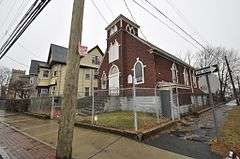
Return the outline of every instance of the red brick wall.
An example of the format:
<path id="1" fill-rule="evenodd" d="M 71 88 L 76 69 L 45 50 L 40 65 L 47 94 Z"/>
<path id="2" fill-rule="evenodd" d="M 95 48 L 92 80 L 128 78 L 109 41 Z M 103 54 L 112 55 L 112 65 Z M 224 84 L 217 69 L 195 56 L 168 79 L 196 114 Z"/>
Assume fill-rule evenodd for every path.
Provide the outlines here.
<path id="1" fill-rule="evenodd" d="M 120 88 L 132 87 L 132 84 L 128 84 L 127 82 L 128 75 L 133 73 L 132 69 L 138 57 L 146 67 L 144 69 L 144 83 L 136 86 L 141 87 L 148 87 L 152 88 L 156 86 L 156 82 L 162 82 L 160 81 L 172 82 L 172 75 L 171 68 L 174 60 L 170 60 L 158 55 L 150 53 L 150 47 L 127 32 L 125 30 L 127 23 L 123 21 L 122 24 L 122 28 L 120 28 L 120 21 L 116 24 L 118 27 L 118 31 L 109 37 L 109 32 L 108 30 L 107 47 L 107 51 L 99 70 L 99 79 L 101 79 L 103 70 L 106 74 L 108 76 L 109 71 L 110 67 L 114 64 L 118 66 L 120 73 Z M 119 50 L 119 59 L 109 64 L 108 57 L 108 52 L 110 44 L 116 39 L 120 45 Z M 184 77 L 183 73 L 184 69 L 184 65 L 175 62 L 177 66 L 178 70 L 178 74 L 179 84 L 184 84 Z M 190 75 L 189 76 L 189 82 L 191 87 L 191 84 Z M 186 67 L 188 71 L 188 69 L 190 68 Z M 101 86 L 99 81 L 100 88 Z M 108 89 L 108 83 L 107 86 Z"/>

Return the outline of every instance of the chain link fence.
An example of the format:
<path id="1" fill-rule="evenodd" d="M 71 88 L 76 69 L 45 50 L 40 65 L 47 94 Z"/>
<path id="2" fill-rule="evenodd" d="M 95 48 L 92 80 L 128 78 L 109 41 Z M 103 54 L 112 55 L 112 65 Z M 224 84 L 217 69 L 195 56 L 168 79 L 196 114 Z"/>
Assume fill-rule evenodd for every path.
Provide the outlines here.
<path id="1" fill-rule="evenodd" d="M 76 122 L 84 123 L 123 130 L 138 131 L 149 129 L 169 121 L 170 120 L 180 119 L 181 115 L 187 114 L 192 111 L 196 111 L 208 106 L 208 97 L 204 94 L 180 93 L 171 89 L 143 88 L 132 88 L 128 88 L 104 90 L 91 90 L 88 92 L 78 92 L 78 96 L 76 108 Z M 28 109 L 29 112 L 48 115 L 52 118 L 59 117 L 61 109 L 63 96 L 50 96 L 48 97 L 39 97 L 31 99 L 31 104 Z"/>
<path id="2" fill-rule="evenodd" d="M 160 101 L 158 96 L 156 96 L 156 90 L 153 88 L 135 88 L 137 89 L 129 88 L 125 88 L 123 89 L 99 90 L 94 90 L 93 96 L 78 99 L 78 105 L 76 110 L 78 111 L 77 120 L 79 122 L 85 122 L 90 123 L 96 125 L 108 127 L 115 128 L 123 130 L 138 130 L 151 128 L 162 123 L 167 121 L 168 119 L 161 116 L 160 105 Z"/>

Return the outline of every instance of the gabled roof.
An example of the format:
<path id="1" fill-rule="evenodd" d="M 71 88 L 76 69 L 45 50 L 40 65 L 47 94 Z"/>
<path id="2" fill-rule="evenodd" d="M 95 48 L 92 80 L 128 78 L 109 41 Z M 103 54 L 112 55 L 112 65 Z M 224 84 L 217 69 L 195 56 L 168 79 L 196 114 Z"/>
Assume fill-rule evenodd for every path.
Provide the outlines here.
<path id="1" fill-rule="evenodd" d="M 61 63 L 66 64 L 67 59 L 67 55 L 68 49 L 66 48 L 55 44 L 51 44 L 49 52 L 49 54 L 47 63 L 48 63 L 50 66 L 52 62 Z M 96 46 L 89 50 L 88 53 L 92 52 L 95 48 L 99 51 L 102 56 L 104 55 L 102 51 L 97 44 Z"/>
<path id="2" fill-rule="evenodd" d="M 52 44 L 51 43 L 50 47 L 48 59 L 47 63 L 50 64 L 53 62 L 66 63 L 67 53 L 68 49 L 64 47 L 58 45 Z"/>
<path id="3" fill-rule="evenodd" d="M 133 26 L 137 28 L 140 28 L 140 26 L 132 21 L 125 17 L 124 15 L 120 14 L 116 19 L 105 28 L 105 30 L 107 30 L 117 23 L 120 19 L 124 20 L 125 21 Z"/>
<path id="4" fill-rule="evenodd" d="M 40 61 L 36 60 L 31 60 L 30 68 L 29 73 L 29 75 L 37 75 L 38 73 L 38 67 L 40 66 L 45 67 L 49 67 L 49 64 L 48 66 L 47 62 Z"/>
<path id="5" fill-rule="evenodd" d="M 151 43 L 137 36 L 130 34 L 130 35 L 134 36 L 134 37 L 147 45 L 152 48 L 153 53 L 155 53 L 160 56 L 162 56 L 166 58 L 180 63 L 181 64 L 191 68 L 194 69 L 194 67 L 193 67 L 182 60 L 171 54 L 158 47 Z"/>

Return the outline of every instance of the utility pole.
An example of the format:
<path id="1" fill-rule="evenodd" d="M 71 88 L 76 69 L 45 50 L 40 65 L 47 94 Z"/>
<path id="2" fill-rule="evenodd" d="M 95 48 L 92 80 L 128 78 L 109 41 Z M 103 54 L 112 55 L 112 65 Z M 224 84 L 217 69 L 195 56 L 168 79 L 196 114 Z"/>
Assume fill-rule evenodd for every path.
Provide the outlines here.
<path id="1" fill-rule="evenodd" d="M 233 91 L 236 101 L 237 105 L 239 105 L 239 102 L 237 94 L 234 83 L 232 75 L 232 72 L 229 65 L 227 58 L 227 56 L 225 56 L 225 58 L 228 70 L 231 82 L 232 83 Z"/>
<path id="2" fill-rule="evenodd" d="M 240 85 L 239 76 L 237 76 L 238 88 L 238 93 L 240 96 Z"/>
<path id="3" fill-rule="evenodd" d="M 213 98 L 210 84 L 209 80 L 209 76 L 207 73 L 205 77 L 206 77 L 207 87 L 208 85 L 209 99 L 210 105 L 212 108 L 212 110 L 214 122 L 215 129 L 217 138 L 218 140 L 218 129 L 217 124 L 216 113 L 213 101 Z"/>
<path id="4" fill-rule="evenodd" d="M 81 44 L 82 36 L 82 27 L 84 8 L 84 0 L 74 0 L 73 6 L 71 26 L 69 46 L 67 57 L 66 73 L 65 77 L 64 90 L 63 102 L 60 120 L 58 133 L 58 137 L 56 155 L 56 159 L 72 159 L 72 146 L 73 136 L 75 117 L 75 109 L 77 102 L 78 79 L 79 79 L 80 56 L 78 52 L 78 45 Z"/>

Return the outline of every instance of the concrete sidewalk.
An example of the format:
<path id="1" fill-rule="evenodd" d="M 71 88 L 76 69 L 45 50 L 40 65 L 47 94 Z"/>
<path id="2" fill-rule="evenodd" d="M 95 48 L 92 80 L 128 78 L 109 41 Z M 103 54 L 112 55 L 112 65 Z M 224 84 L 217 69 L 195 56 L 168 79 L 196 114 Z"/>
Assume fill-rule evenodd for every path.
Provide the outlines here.
<path id="1" fill-rule="evenodd" d="M 74 131 L 73 150 L 73 158 L 90 159 L 90 158 L 97 159 L 133 159 L 144 159 L 148 158 L 155 159 L 184 159 L 189 157 L 184 156 L 171 152 L 160 149 L 141 143 L 119 136 L 113 134 L 105 133 L 87 129 L 79 128 L 76 127 Z M 58 125 L 55 121 L 38 119 L 33 117 L 22 115 L 9 115 L 11 116 L 0 117 L 0 121 L 8 124 L 35 138 L 48 144 L 53 148 L 56 146 Z"/>

